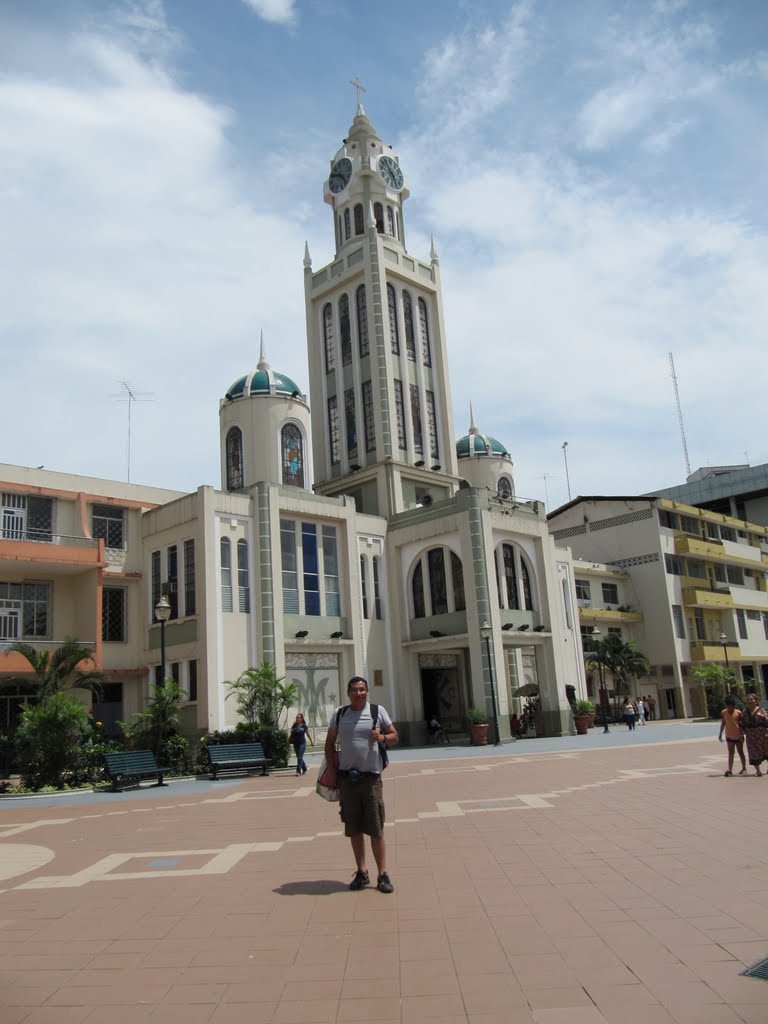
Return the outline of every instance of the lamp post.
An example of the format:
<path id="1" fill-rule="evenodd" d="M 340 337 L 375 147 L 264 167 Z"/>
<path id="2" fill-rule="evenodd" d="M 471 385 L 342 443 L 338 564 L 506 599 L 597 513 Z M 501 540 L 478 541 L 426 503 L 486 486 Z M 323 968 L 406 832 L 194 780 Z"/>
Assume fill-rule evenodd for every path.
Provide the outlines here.
<path id="1" fill-rule="evenodd" d="M 165 685 L 166 667 L 165 627 L 171 613 L 171 606 L 166 595 L 162 595 L 160 599 L 155 606 L 155 618 L 160 622 L 161 632 L 161 685 Z"/>
<path id="2" fill-rule="evenodd" d="M 571 499 L 571 494 L 569 474 L 568 466 L 567 453 L 566 448 L 567 450 L 568 443 L 566 440 L 561 446 L 563 454 L 564 459 L 566 476 L 568 496 L 569 502 Z"/>
<path id="3" fill-rule="evenodd" d="M 598 668 L 600 688 L 599 696 L 600 700 L 600 707 L 603 719 L 603 734 L 610 733 L 608 725 L 608 698 L 604 685 L 603 666 L 598 657 L 598 642 L 601 632 L 597 627 L 593 627 L 591 634 L 593 640 L 596 658 L 595 658 Z"/>
<path id="4" fill-rule="evenodd" d="M 486 619 L 480 628 L 480 632 L 485 641 L 486 649 L 486 654 L 490 683 L 494 723 L 495 736 L 494 745 L 500 745 L 500 738 L 498 714 L 497 708 L 494 677 L 491 659 L 491 653 L 490 642 L 493 631 L 492 627 Z"/>
<path id="5" fill-rule="evenodd" d="M 727 636 L 723 631 L 720 635 L 720 642 L 723 649 L 726 667 L 727 670 L 729 670 L 729 661 L 727 649 Z"/>

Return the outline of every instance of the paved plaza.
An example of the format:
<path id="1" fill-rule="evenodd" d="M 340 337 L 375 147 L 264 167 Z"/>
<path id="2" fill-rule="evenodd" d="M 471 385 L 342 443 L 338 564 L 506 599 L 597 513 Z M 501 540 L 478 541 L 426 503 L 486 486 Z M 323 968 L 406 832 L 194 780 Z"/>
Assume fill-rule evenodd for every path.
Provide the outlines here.
<path id="1" fill-rule="evenodd" d="M 227 1024 L 287 1024 L 438 1021 L 455 1024 L 767 1024 L 768 981 L 740 976 L 741 970 L 768 955 L 768 780 L 722 776 L 726 750 L 714 740 L 717 726 L 659 725 L 616 736 L 521 742 L 504 749 L 400 751 L 385 775 L 392 896 L 346 888 L 355 868 L 334 806 L 314 795 L 315 767 L 302 780 L 291 775 L 174 783 L 160 790 L 0 802 L 0 1020 L 5 1024 L 139 1024 L 144 1021 Z"/>

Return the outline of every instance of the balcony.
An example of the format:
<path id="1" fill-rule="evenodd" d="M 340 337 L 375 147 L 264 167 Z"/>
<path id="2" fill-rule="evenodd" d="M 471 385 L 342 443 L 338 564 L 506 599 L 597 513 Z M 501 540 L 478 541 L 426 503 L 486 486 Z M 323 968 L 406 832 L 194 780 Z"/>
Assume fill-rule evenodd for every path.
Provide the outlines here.
<path id="1" fill-rule="evenodd" d="M 719 562 L 724 562 L 754 569 L 764 566 L 768 568 L 768 556 L 761 554 L 760 550 L 747 544 L 710 539 L 697 538 L 684 534 L 675 534 L 675 555 L 690 555 L 697 558 Z"/>
<path id="2" fill-rule="evenodd" d="M 691 660 L 695 662 L 707 661 L 724 662 L 725 656 L 722 644 L 714 641 L 692 641 L 690 645 L 691 655 Z M 738 643 L 729 641 L 726 645 L 728 656 L 728 661 L 732 663 L 740 660 L 741 655 Z"/>
<path id="3" fill-rule="evenodd" d="M 631 623 L 638 623 L 643 621 L 644 617 L 641 612 L 630 610 L 622 610 L 618 608 L 601 608 L 580 606 L 579 611 L 579 619 L 583 622 L 602 622 L 608 624 Z"/>
<path id="4" fill-rule="evenodd" d="M 105 563 L 101 547 L 103 541 L 83 537 L 61 535 L 39 530 L 23 531 L 16 529 L 0 531 L 0 573 L 27 574 L 42 571 L 61 574 L 82 572 L 88 569 L 104 567 Z"/>
<path id="5" fill-rule="evenodd" d="M 684 605 L 690 607 L 725 609 L 730 609 L 734 607 L 734 601 L 729 589 L 725 587 L 715 589 L 703 586 L 688 586 L 683 588 L 682 592 Z"/>

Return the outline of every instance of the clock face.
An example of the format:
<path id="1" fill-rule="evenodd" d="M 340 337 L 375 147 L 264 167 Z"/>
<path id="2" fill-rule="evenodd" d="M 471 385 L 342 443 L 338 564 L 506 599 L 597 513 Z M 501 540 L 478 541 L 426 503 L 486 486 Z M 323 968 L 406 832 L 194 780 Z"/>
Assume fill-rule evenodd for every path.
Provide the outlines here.
<path id="1" fill-rule="evenodd" d="M 379 173 L 386 184 L 395 191 L 402 190 L 404 183 L 404 178 L 401 170 L 398 164 L 392 157 L 386 156 L 382 156 L 379 160 L 378 167 Z"/>
<path id="2" fill-rule="evenodd" d="M 343 157 L 333 165 L 329 178 L 329 188 L 332 193 L 339 193 L 345 189 L 351 179 L 352 171 L 352 163 L 349 158 Z"/>

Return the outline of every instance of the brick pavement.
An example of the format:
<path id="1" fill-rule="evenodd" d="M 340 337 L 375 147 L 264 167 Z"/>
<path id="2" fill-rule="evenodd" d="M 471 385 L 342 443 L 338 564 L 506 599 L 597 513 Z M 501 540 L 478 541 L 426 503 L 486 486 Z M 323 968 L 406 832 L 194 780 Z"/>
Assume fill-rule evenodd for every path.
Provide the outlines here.
<path id="1" fill-rule="evenodd" d="M 521 755 L 393 763 L 386 778 L 390 867 L 396 894 L 347 891 L 354 866 L 334 808 L 313 794 L 313 776 L 256 777 L 226 787 L 202 781 L 191 795 L 171 787 L 150 797 L 50 806 L 0 804 L 0 1020 L 5 1024 L 139 1024 L 144 1021 L 280 1024 L 440 1021 L 445 1024 L 761 1024 L 768 1022 L 768 982 L 738 976 L 744 966 L 768 955 L 768 782 L 754 777 L 723 779 L 724 751 L 710 739 L 683 743 L 537 753 L 533 743 Z"/>

